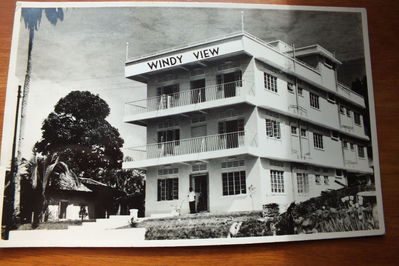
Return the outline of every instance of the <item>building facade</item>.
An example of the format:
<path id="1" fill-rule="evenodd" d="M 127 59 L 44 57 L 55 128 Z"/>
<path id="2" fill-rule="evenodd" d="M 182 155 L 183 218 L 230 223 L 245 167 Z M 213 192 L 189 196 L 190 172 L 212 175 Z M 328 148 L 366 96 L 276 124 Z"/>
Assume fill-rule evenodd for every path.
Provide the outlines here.
<path id="1" fill-rule="evenodd" d="M 337 81 L 337 69 L 341 63 L 332 53 L 318 45 L 295 48 L 281 41 L 265 42 L 245 32 L 165 51 L 127 61 L 125 67 L 125 77 L 147 84 L 147 99 L 126 103 L 124 121 L 147 127 L 147 142 L 144 146 L 128 148 L 129 159 L 123 163 L 123 168 L 140 168 L 147 169 L 145 210 L 147 216 L 173 212 L 188 213 L 189 208 L 187 196 L 190 186 L 197 192 L 197 211 L 220 212 L 259 210 L 266 204 L 278 203 L 282 212 L 291 203 L 319 196 L 321 192 L 347 186 L 349 178 L 373 174 L 366 148 L 369 144 L 369 138 L 365 133 L 363 114 L 366 107 L 363 97 L 357 94 Z"/>

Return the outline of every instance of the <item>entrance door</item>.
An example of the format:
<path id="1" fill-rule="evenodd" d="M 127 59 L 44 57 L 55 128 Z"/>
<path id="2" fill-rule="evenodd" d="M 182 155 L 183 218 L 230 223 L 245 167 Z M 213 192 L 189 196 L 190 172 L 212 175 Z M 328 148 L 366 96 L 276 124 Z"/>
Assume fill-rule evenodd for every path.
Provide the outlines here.
<path id="1" fill-rule="evenodd" d="M 218 130 L 221 135 L 220 137 L 223 141 L 225 146 L 225 148 L 235 148 L 239 146 L 239 138 L 243 136 L 244 125 L 244 121 L 243 119 L 239 119 L 237 120 L 233 120 L 221 121 L 218 126 L 219 128 Z"/>
<path id="2" fill-rule="evenodd" d="M 191 94 L 191 103 L 196 103 L 205 102 L 206 98 L 205 97 L 205 79 L 202 79 L 193 81 L 190 82 Z"/>
<path id="3" fill-rule="evenodd" d="M 241 86 L 242 80 L 241 82 L 242 75 L 241 71 L 235 71 L 237 72 L 233 72 L 225 74 L 221 74 L 217 75 L 217 79 L 218 89 L 223 94 L 223 98 L 233 97 L 236 96 L 236 88 L 237 86 Z"/>
<path id="4" fill-rule="evenodd" d="M 191 176 L 191 186 L 194 190 L 196 194 L 196 208 L 197 212 L 201 212 L 208 211 L 208 176 L 209 175 L 205 174 L 203 175 L 199 175 Z"/>

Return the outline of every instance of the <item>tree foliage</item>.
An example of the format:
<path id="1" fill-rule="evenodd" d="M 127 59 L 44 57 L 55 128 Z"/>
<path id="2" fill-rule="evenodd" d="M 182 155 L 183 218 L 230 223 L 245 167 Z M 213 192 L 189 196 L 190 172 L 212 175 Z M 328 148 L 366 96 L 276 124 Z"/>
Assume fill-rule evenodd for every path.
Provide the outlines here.
<path id="1" fill-rule="evenodd" d="M 122 169 L 118 169 L 120 170 L 115 170 L 109 173 L 108 184 L 110 186 L 117 189 L 120 193 L 115 199 L 115 203 L 119 204 L 120 214 L 129 214 L 129 209 L 139 209 L 139 216 L 144 216 L 145 185 L 145 174 L 142 170 Z"/>
<path id="2" fill-rule="evenodd" d="M 59 100 L 54 109 L 44 121 L 42 127 L 42 139 L 35 144 L 34 150 L 46 155 L 57 154 L 61 161 L 65 162 L 70 168 L 74 172 L 80 177 L 91 178 L 102 182 L 109 183 L 105 178 L 110 177 L 109 173 L 113 170 L 121 168 L 123 155 L 120 149 L 123 145 L 123 141 L 117 129 L 112 126 L 104 119 L 109 115 L 110 111 L 108 104 L 98 96 L 86 91 L 73 91 L 63 98 Z"/>

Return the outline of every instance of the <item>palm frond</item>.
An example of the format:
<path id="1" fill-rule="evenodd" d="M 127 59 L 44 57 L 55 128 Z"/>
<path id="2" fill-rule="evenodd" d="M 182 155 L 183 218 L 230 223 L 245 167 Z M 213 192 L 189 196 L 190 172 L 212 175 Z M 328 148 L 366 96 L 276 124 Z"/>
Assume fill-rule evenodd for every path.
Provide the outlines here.
<path id="1" fill-rule="evenodd" d="M 44 171 L 42 183 L 42 193 L 44 196 L 47 188 L 48 182 L 49 184 L 49 179 L 54 169 L 58 163 L 59 159 L 59 157 L 56 157 L 55 162 L 51 163 L 50 161 L 49 165 L 44 168 Z"/>

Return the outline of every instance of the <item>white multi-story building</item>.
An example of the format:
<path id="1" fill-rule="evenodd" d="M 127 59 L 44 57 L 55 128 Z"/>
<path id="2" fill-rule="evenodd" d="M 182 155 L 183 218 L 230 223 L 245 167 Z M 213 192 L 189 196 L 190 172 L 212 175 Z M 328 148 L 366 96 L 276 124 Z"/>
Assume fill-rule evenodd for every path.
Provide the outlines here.
<path id="1" fill-rule="evenodd" d="M 125 74 L 127 78 L 147 84 L 147 99 L 126 103 L 125 122 L 147 127 L 147 144 L 130 149 L 133 160 L 123 162 L 123 168 L 141 168 L 147 170 L 145 208 L 146 216 L 170 212 L 174 209 L 180 209 L 181 213 L 189 212 L 187 197 L 190 186 L 197 192 L 197 211 L 222 212 L 260 210 L 264 204 L 277 203 L 282 211 L 292 202 L 302 201 L 319 195 L 323 191 L 342 188 L 348 184 L 348 176 L 372 175 L 366 148 L 370 139 L 365 133 L 362 113 L 366 106 L 363 97 L 337 82 L 337 68 L 341 63 L 333 54 L 317 44 L 295 49 L 282 41 L 265 42 L 247 33 L 238 33 L 220 38 L 164 51 L 125 62 Z"/>

